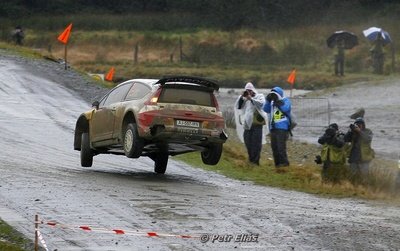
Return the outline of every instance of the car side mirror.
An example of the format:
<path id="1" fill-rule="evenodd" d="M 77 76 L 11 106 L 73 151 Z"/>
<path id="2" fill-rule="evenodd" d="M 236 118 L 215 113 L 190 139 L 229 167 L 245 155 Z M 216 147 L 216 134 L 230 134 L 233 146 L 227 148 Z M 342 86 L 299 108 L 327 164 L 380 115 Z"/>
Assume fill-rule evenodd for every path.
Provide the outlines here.
<path id="1" fill-rule="evenodd" d="M 95 108 L 97 111 L 99 108 L 99 101 L 94 101 L 92 104 L 92 108 Z"/>

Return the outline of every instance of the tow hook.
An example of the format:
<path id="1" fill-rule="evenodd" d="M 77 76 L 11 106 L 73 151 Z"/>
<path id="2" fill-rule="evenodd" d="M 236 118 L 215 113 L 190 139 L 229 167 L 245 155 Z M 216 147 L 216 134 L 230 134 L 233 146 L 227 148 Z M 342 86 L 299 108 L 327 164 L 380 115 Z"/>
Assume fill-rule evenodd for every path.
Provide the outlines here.
<path id="1" fill-rule="evenodd" d="M 221 134 L 220 135 L 220 139 L 225 140 L 229 139 L 228 138 L 228 135 L 226 134 L 224 130 L 223 130 Z"/>

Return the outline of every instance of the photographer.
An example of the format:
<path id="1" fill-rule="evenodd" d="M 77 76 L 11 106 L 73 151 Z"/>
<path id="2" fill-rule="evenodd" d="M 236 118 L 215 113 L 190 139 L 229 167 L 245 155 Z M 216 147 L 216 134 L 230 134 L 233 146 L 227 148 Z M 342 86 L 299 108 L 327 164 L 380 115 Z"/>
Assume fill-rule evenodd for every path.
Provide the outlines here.
<path id="1" fill-rule="evenodd" d="M 329 125 L 325 132 L 318 140 L 319 144 L 323 145 L 322 151 L 320 156 L 317 156 L 316 163 L 319 164 L 323 164 L 321 175 L 323 181 L 325 182 L 340 183 L 342 179 L 346 177 L 346 169 L 344 165 L 346 160 L 346 156 L 344 148 L 345 144 L 344 137 L 344 133 L 340 132 L 337 124 L 334 123 Z"/>
<path id="2" fill-rule="evenodd" d="M 291 103 L 289 98 L 285 97 L 284 94 L 283 89 L 279 87 L 275 87 L 271 89 L 271 91 L 266 98 L 266 102 L 263 109 L 269 116 L 269 125 L 271 141 L 271 149 L 272 149 L 275 166 L 276 168 L 282 167 L 289 166 L 289 163 L 287 155 L 286 142 L 288 138 L 290 129 Z"/>
<path id="3" fill-rule="evenodd" d="M 263 127 L 266 123 L 265 117 L 266 117 L 265 113 L 262 110 L 265 100 L 265 98 L 263 94 L 257 92 L 253 84 L 249 82 L 245 85 L 245 90 L 242 95 L 239 96 L 235 104 L 236 109 L 241 110 L 244 118 L 243 125 L 244 131 L 243 136 L 245 145 L 247 149 L 248 154 L 250 163 L 257 165 L 259 165 L 260 155 L 262 147 Z"/>
<path id="4" fill-rule="evenodd" d="M 351 142 L 351 146 L 349 158 L 348 162 L 350 163 L 351 175 L 351 181 L 358 183 L 364 176 L 368 174 L 369 169 L 369 165 L 371 161 L 375 156 L 374 151 L 371 146 L 373 135 L 372 131 L 365 126 L 365 122 L 363 118 L 357 118 L 354 123 L 355 124 L 350 124 L 349 129 L 344 138 L 345 142 Z"/>

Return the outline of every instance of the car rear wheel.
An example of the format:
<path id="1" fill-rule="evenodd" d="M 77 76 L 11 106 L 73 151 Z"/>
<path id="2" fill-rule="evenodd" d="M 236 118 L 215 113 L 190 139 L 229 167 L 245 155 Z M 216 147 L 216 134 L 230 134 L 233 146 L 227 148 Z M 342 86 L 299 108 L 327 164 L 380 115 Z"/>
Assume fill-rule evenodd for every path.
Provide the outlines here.
<path id="1" fill-rule="evenodd" d="M 93 151 L 90 146 L 90 144 L 89 133 L 85 132 L 81 134 L 81 148 L 80 152 L 81 166 L 84 167 L 91 167 L 93 163 Z"/>
<path id="2" fill-rule="evenodd" d="M 204 164 L 211 165 L 215 165 L 219 162 L 222 152 L 222 144 L 220 143 L 213 143 L 211 144 L 210 144 L 208 149 L 202 152 L 201 153 L 202 160 Z"/>
<path id="3" fill-rule="evenodd" d="M 154 162 L 154 171 L 159 174 L 164 174 L 166 170 L 168 162 L 169 157 L 168 153 L 156 153 L 153 158 Z"/>
<path id="4" fill-rule="evenodd" d="M 128 158 L 139 158 L 141 155 L 143 148 L 144 143 L 142 138 L 139 137 L 136 124 L 131 123 L 127 125 L 124 136 L 124 141 L 123 146 L 125 154 Z"/>

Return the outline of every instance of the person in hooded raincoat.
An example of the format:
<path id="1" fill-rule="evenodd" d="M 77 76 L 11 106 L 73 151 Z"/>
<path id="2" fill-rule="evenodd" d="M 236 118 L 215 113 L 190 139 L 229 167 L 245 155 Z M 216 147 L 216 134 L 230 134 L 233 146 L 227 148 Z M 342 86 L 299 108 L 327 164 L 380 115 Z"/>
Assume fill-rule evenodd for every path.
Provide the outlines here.
<path id="1" fill-rule="evenodd" d="M 282 88 L 278 87 L 275 87 L 271 89 L 271 91 L 266 98 L 266 102 L 263 109 L 269 116 L 269 125 L 271 141 L 271 149 L 272 149 L 275 167 L 280 167 L 289 166 L 289 162 L 288 158 L 287 153 L 286 143 L 289 136 L 290 129 L 291 103 L 290 99 L 284 96 L 284 92 Z"/>
<path id="2" fill-rule="evenodd" d="M 248 82 L 245 87 L 245 91 L 239 96 L 235 103 L 235 109 L 238 109 L 242 111 L 243 118 L 242 120 L 244 131 L 243 135 L 245 146 L 246 146 L 250 163 L 257 165 L 259 165 L 260 155 L 262 147 L 263 127 L 266 123 L 266 117 L 263 113 L 262 108 L 265 102 L 265 97 L 262 93 L 258 93 L 253 84 Z"/>

